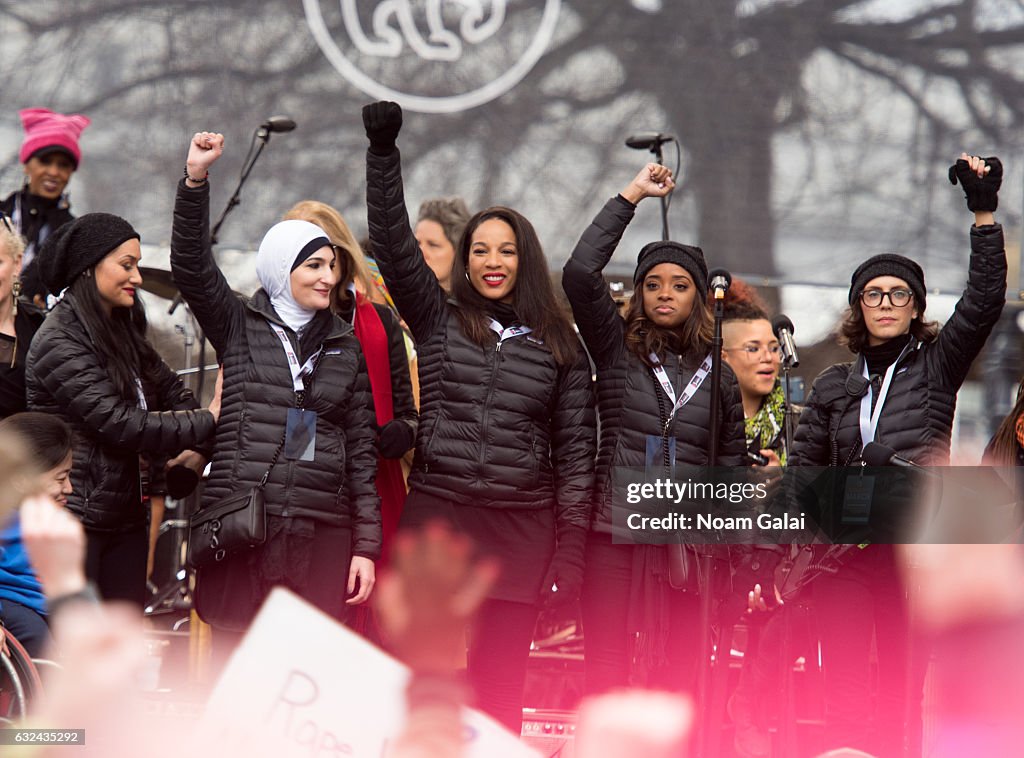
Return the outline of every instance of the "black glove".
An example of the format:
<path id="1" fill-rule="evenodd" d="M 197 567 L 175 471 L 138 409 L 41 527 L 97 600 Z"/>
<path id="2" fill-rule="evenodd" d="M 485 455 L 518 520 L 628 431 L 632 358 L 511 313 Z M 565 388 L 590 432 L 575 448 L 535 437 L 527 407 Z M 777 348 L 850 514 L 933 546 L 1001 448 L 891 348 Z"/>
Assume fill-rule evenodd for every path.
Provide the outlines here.
<path id="1" fill-rule="evenodd" d="M 997 209 L 998 201 L 998 192 L 1000 188 L 1003 172 L 1000 160 L 996 157 L 984 158 L 986 165 L 990 167 L 988 173 L 984 176 L 979 178 L 976 172 L 971 170 L 967 161 L 959 158 L 954 165 L 950 167 L 948 174 L 950 182 L 955 185 L 959 182 L 964 189 L 969 210 L 975 212 L 993 212 Z"/>
<path id="2" fill-rule="evenodd" d="M 370 151 L 380 155 L 386 155 L 392 152 L 396 146 L 396 139 L 401 128 L 403 119 L 401 107 L 396 103 L 388 101 L 379 101 L 363 107 L 362 114 L 365 131 L 370 143 Z"/>
<path id="3" fill-rule="evenodd" d="M 380 430 L 377 445 L 379 451 L 384 458 L 391 459 L 401 458 L 415 444 L 415 434 L 411 426 L 403 420 L 393 419 L 385 424 Z"/>
<path id="4" fill-rule="evenodd" d="M 541 591 L 541 602 L 544 607 L 552 608 L 572 602 L 578 597 L 582 587 L 584 571 L 584 554 L 587 531 L 584 527 L 574 526 L 559 527 L 556 548 L 543 581 Z M 557 591 L 551 589 L 553 585 L 557 586 Z"/>

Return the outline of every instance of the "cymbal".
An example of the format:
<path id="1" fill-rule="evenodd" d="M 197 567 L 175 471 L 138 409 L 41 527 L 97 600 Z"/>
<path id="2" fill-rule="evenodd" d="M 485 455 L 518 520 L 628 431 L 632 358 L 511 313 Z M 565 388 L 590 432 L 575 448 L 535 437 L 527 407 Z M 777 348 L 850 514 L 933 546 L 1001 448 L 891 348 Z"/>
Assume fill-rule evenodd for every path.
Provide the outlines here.
<path id="1" fill-rule="evenodd" d="M 141 289 L 159 297 L 173 301 L 178 294 L 178 289 L 174 283 L 171 272 L 162 269 L 140 266 L 139 271 L 143 278 L 143 282 L 140 286 Z"/>

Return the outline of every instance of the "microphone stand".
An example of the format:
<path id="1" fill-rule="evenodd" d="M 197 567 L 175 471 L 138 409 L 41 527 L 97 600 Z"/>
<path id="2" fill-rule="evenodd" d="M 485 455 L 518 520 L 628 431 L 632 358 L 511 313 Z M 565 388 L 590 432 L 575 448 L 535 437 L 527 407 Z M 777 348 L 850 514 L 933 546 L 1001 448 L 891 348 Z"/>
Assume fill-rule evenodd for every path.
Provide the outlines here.
<path id="1" fill-rule="evenodd" d="M 784 379 L 783 385 L 784 393 L 784 429 L 785 451 L 788 456 L 793 447 L 794 425 L 794 416 L 791 397 L 790 377 L 792 366 L 792 357 L 785 357 L 782 363 L 782 368 Z"/>
<path id="2" fill-rule="evenodd" d="M 270 136 L 270 130 L 265 126 L 260 126 L 257 130 L 255 136 L 259 143 L 255 153 L 243 168 L 237 185 L 221 215 L 211 232 L 210 242 L 211 246 L 217 244 L 219 231 L 227 216 L 240 202 L 240 193 L 254 166 L 268 143 Z"/>
<path id="3" fill-rule="evenodd" d="M 698 552 L 701 638 L 699 648 L 698 685 L 698 757 L 705 758 L 718 753 L 719 734 L 709 736 L 708 729 L 714 720 L 710 718 L 710 683 L 712 640 L 712 629 L 711 625 L 713 606 L 712 590 L 713 586 L 712 576 L 714 549 L 708 545 L 702 545 L 696 548 Z M 712 361 L 710 399 L 710 413 L 708 459 L 708 469 L 716 467 L 720 427 L 721 383 L 723 342 L 722 335 L 722 325 L 724 314 L 724 291 L 716 288 L 714 303 L 714 328 L 711 352 Z M 716 655 L 716 665 L 723 665 L 721 649 Z M 728 656 L 723 664 L 728 666 Z"/>
<path id="4" fill-rule="evenodd" d="M 662 241 L 667 241 L 671 238 L 669 237 L 668 214 L 668 195 L 660 197 L 660 208 L 662 224 Z M 664 165 L 662 146 L 663 142 L 657 138 L 650 146 L 650 152 L 655 156 L 655 162 L 660 165 Z"/>

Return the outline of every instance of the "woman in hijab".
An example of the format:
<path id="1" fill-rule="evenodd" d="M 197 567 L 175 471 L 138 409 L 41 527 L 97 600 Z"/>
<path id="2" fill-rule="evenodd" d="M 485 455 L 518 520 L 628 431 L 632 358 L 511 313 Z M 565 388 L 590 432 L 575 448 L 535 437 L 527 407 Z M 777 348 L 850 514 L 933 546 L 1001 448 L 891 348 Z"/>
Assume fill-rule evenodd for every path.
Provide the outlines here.
<path id="1" fill-rule="evenodd" d="M 204 509 L 226 497 L 255 487 L 266 474 L 267 539 L 260 548 L 198 569 L 195 601 L 200 616 L 215 629 L 215 649 L 232 647 L 274 585 L 284 585 L 335 618 L 343 620 L 349 607 L 366 601 L 372 589 L 381 540 L 380 502 L 375 489 L 376 460 L 367 370 L 352 326 L 331 312 L 331 293 L 338 279 L 336 254 L 324 230 L 308 221 L 286 220 L 272 226 L 259 246 L 256 265 L 261 288 L 250 298 L 235 297 L 214 260 L 210 243 L 208 169 L 223 152 L 223 136 L 202 131 L 191 139 L 185 177 L 178 185 L 171 246 L 171 264 L 176 284 L 223 363 L 223 399 L 210 475 L 204 493 Z"/>

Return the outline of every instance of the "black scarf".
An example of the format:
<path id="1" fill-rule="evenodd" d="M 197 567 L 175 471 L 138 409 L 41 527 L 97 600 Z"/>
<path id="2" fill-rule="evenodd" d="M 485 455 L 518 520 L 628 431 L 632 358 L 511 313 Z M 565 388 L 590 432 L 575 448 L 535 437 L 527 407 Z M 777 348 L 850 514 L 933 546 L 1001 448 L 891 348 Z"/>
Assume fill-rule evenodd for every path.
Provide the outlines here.
<path id="1" fill-rule="evenodd" d="M 512 305 L 497 301 L 489 301 L 485 307 L 487 313 L 504 327 L 523 324 Z"/>
<path id="2" fill-rule="evenodd" d="M 329 308 L 318 311 L 311 321 L 300 331 L 299 340 L 300 363 L 304 363 L 309 356 L 317 351 L 331 331 L 333 326 L 333 314 Z"/>

